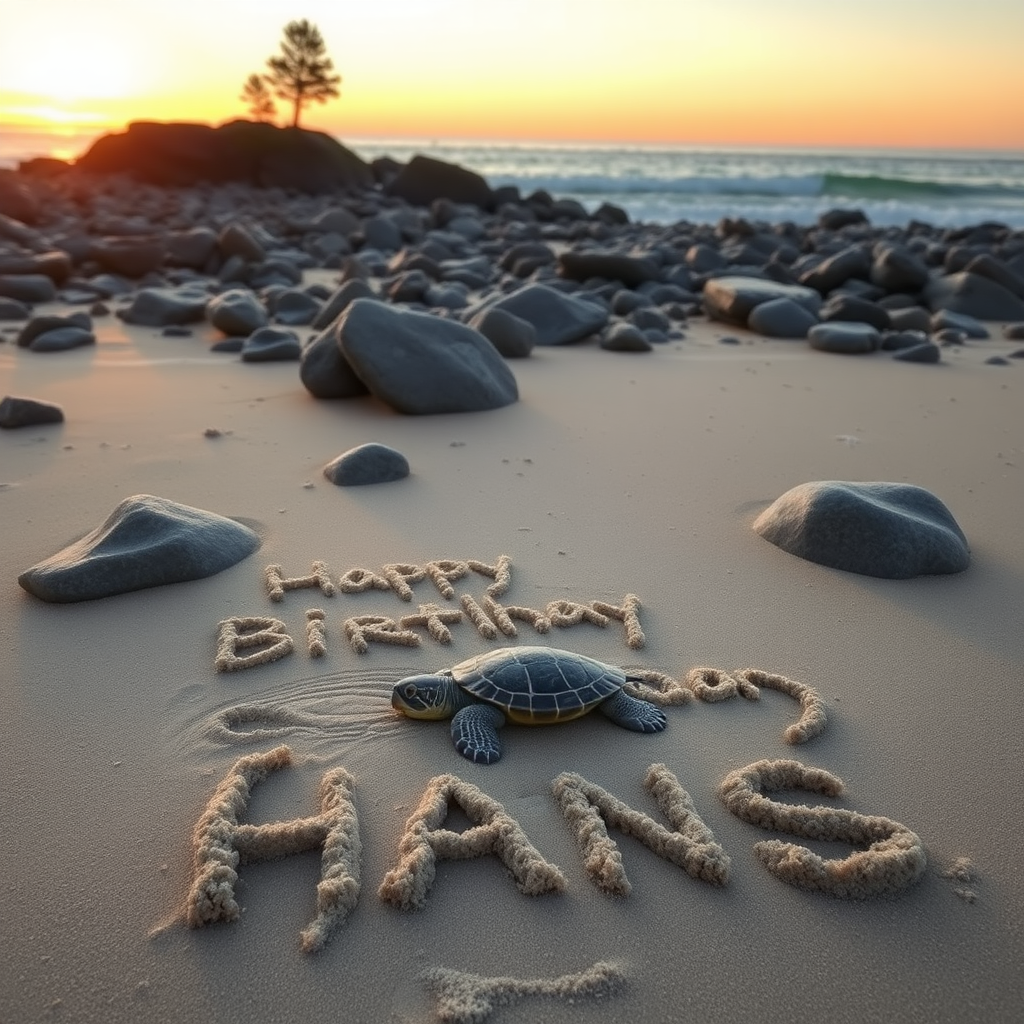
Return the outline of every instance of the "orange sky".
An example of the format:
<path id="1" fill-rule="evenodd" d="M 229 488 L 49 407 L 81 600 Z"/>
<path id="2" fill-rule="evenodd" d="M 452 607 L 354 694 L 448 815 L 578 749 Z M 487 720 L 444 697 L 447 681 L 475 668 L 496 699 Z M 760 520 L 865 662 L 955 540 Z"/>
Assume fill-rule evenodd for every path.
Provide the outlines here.
<path id="1" fill-rule="evenodd" d="M 618 0 L 397 0 L 373 5 L 311 0 L 299 8 L 282 0 L 184 0 L 160 6 L 135 0 L 39 0 L 5 21 L 0 37 L 0 126 L 70 126 L 100 129 L 140 118 L 221 121 L 246 113 L 238 96 L 243 80 L 276 51 L 282 26 L 293 17 L 307 17 L 320 27 L 343 82 L 341 99 L 306 111 L 302 123 L 346 137 L 466 138 L 1024 149 L 1024 73 L 1019 50 L 1024 37 L 1024 3 L 1019 0 L 861 0 L 855 5 L 806 0 Z"/>

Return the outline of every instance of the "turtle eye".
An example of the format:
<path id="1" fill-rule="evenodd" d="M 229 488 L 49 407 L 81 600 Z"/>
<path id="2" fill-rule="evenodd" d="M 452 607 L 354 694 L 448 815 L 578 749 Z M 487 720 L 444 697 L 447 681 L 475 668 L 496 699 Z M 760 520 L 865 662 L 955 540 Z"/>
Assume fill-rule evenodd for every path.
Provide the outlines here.
<path id="1" fill-rule="evenodd" d="M 415 697 L 417 693 L 417 688 L 414 684 L 410 684 L 405 687 L 403 692 L 406 699 L 411 699 Z"/>

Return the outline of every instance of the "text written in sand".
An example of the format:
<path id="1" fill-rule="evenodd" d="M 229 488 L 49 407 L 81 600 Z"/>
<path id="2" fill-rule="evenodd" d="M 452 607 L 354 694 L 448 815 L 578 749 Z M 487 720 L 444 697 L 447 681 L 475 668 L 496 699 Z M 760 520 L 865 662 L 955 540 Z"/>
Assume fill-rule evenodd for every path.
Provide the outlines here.
<path id="1" fill-rule="evenodd" d="M 619 604 L 596 600 L 581 602 L 564 599 L 551 600 L 541 609 L 499 602 L 511 585 L 511 559 L 503 554 L 492 564 L 472 559 L 437 559 L 422 564 L 388 563 L 378 571 L 355 566 L 336 578 L 324 561 L 313 561 L 309 574 L 286 578 L 280 565 L 269 565 L 264 572 L 265 589 L 272 602 L 282 602 L 287 591 L 316 590 L 325 598 L 384 591 L 409 604 L 414 600 L 414 586 L 429 580 L 445 604 L 434 601 L 419 603 L 416 612 L 398 617 L 375 612 L 350 615 L 342 619 L 340 632 L 349 648 L 356 654 L 367 654 L 372 644 L 419 647 L 425 637 L 445 646 L 453 642 L 451 627 L 466 622 L 486 640 L 517 637 L 521 622 L 540 634 L 585 623 L 604 628 L 614 621 L 621 624 L 626 645 L 635 650 L 642 648 L 646 640 L 639 620 L 640 598 L 628 592 Z M 286 623 L 275 616 L 233 616 L 219 622 L 215 666 L 221 672 L 244 670 L 292 655 L 297 645 Z M 318 607 L 305 610 L 304 637 L 309 658 L 324 657 L 330 644 L 326 612 Z M 455 584 L 474 574 L 491 580 L 480 599 L 467 591 L 457 592 Z"/>

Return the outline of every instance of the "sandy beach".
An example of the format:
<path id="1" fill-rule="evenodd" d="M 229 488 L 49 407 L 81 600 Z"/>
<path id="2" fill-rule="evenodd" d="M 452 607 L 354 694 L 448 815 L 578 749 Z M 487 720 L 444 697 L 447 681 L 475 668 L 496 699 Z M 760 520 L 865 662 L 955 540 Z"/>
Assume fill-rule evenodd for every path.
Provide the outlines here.
<path id="1" fill-rule="evenodd" d="M 424 974 L 440 968 L 491 979 L 552 980 L 592 972 L 493 1010 L 493 1021 L 1013 1021 L 1020 1009 L 1023 893 L 1019 857 L 1023 571 L 1019 367 L 984 362 L 1017 346 L 995 338 L 950 349 L 937 368 L 898 364 L 881 355 L 850 359 L 696 320 L 679 340 L 641 357 L 580 346 L 540 349 L 513 364 L 521 400 L 492 412 L 405 418 L 371 397 L 318 403 L 298 383 L 295 363 L 250 364 L 209 351 L 210 326 L 182 339 L 101 316 L 96 345 L 50 357 L 0 345 L 3 390 L 60 404 L 67 421 L 3 433 L 0 484 L 4 518 L 2 789 L 5 965 L 0 980 L 3 1019 L 125 1022 L 482 1019 L 518 987 L 442 976 L 435 994 Z M 666 707 L 666 731 L 649 737 L 621 731 L 598 714 L 552 728 L 507 727 L 499 764 L 473 765 L 453 750 L 446 725 L 412 722 L 390 708 L 393 682 L 508 644 L 547 644 L 682 680 L 694 666 L 774 672 L 814 687 L 828 711 L 825 731 L 797 747 L 782 740 L 801 708 L 783 693 Z M 293 764 L 254 786 L 241 820 L 255 825 L 317 815 L 320 778 L 341 767 L 351 779 L 361 866 L 357 898 L 318 953 L 300 951 L 300 934 L 316 916 L 319 851 L 238 867 L 236 922 L 186 927 L 195 827 L 233 764 L 287 744 Z M 918 836 L 928 859 L 921 878 L 897 894 L 853 901 L 799 889 L 770 874 L 753 849 L 772 834 L 729 813 L 718 791 L 728 773 L 766 759 L 793 759 L 843 780 L 839 798 L 792 791 L 774 799 L 886 816 Z M 909 482 L 932 490 L 954 514 L 971 544 L 971 568 L 955 575 L 890 581 L 833 570 L 793 557 L 755 534 L 752 520 L 790 486 L 821 479 Z M 65 605 L 41 602 L 17 587 L 16 575 L 100 524 L 120 500 L 148 493 L 245 521 L 261 535 L 260 551 L 208 579 Z M 621 621 L 583 623 L 486 640 L 464 615 L 443 645 L 421 628 L 419 647 L 373 644 L 357 655 L 342 625 L 354 615 L 412 616 L 423 603 L 458 609 L 426 578 L 406 604 L 391 590 L 349 594 L 297 588 L 269 600 L 265 567 L 298 578 L 323 561 L 331 577 L 440 560 L 495 563 L 511 560 L 506 604 L 537 609 L 639 598 L 644 647 L 630 649 Z M 439 862 L 421 909 L 400 910 L 377 893 L 398 862 L 404 829 L 432 780 L 451 774 L 499 803 L 564 882 L 563 891 L 526 896 L 497 857 Z M 590 878 L 551 785 L 569 771 L 665 825 L 643 779 L 653 764 L 666 765 L 731 863 L 724 886 L 696 878 L 611 828 L 632 891 L 608 896 Z M 279 661 L 229 673 L 214 670 L 219 621 L 244 616 L 280 618 L 295 648 Z M 324 463 L 364 441 L 391 445 L 407 455 L 412 475 L 395 483 L 339 489 L 321 476 Z M 308 656 L 306 610 L 323 609 L 323 657 Z M 453 585 L 482 602 L 492 578 L 473 571 Z M 795 840 L 828 859 L 850 855 L 850 844 Z M 453 804 L 444 827 L 477 825 Z"/>

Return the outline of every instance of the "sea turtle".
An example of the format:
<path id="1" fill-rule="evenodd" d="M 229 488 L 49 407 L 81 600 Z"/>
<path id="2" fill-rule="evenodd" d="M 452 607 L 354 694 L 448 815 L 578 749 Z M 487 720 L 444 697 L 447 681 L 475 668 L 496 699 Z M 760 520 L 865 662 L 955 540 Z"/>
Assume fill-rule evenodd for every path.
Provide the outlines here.
<path id="1" fill-rule="evenodd" d="M 405 677 L 393 689 L 392 706 L 411 718 L 433 720 L 451 718 L 451 735 L 457 751 L 471 761 L 491 764 L 501 757 L 501 744 L 496 731 L 508 720 L 531 725 L 559 723 L 580 717 L 596 707 L 613 722 L 629 730 L 648 733 L 662 731 L 667 724 L 664 712 L 650 703 L 630 696 L 621 688 L 631 678 L 621 669 L 573 652 L 536 646 L 497 649 L 464 661 L 442 672 Z"/>

